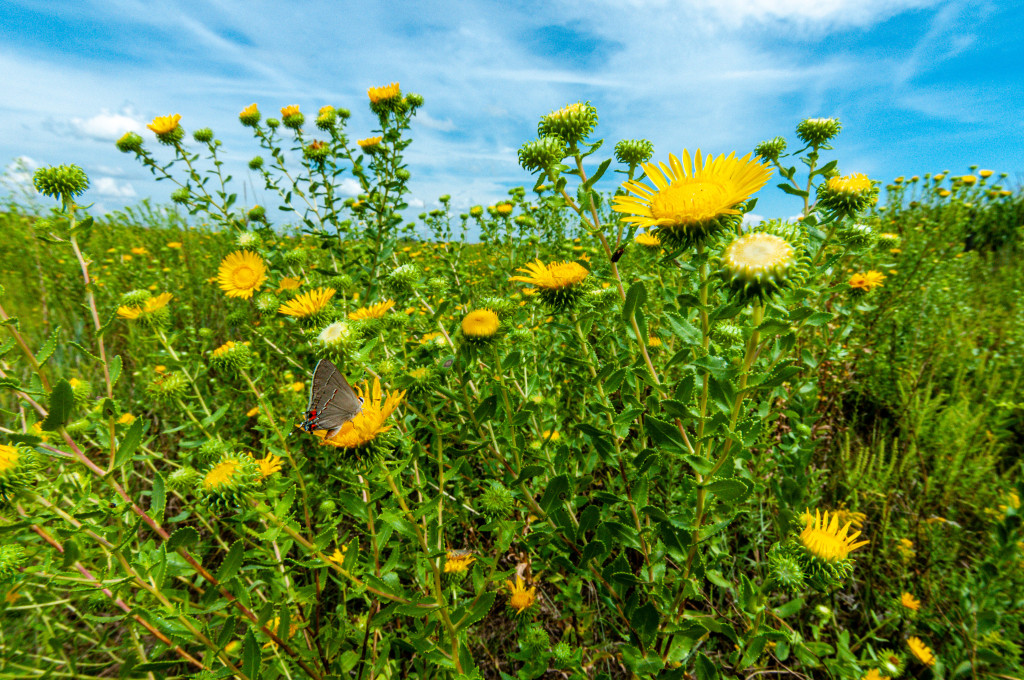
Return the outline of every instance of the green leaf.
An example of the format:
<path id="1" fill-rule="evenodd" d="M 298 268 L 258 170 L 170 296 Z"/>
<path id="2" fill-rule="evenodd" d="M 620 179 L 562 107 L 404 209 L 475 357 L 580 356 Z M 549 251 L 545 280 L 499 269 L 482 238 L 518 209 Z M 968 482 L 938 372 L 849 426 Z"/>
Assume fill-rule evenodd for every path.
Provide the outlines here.
<path id="1" fill-rule="evenodd" d="M 244 548 L 242 540 L 237 540 L 231 546 L 226 557 L 217 571 L 216 578 L 218 581 L 223 582 L 231 578 L 238 572 L 242 565 L 244 554 Z"/>
<path id="2" fill-rule="evenodd" d="M 180 548 L 186 548 L 198 542 L 201 537 L 195 528 L 189 527 L 182 527 L 172 533 L 166 542 L 167 550 L 173 552 Z"/>
<path id="3" fill-rule="evenodd" d="M 560 474 L 551 479 L 542 497 L 538 503 L 545 513 L 550 514 L 552 508 L 562 500 L 563 495 L 568 495 L 571 490 L 571 485 L 569 477 L 564 474 Z"/>
<path id="4" fill-rule="evenodd" d="M 660 617 L 656 608 L 651 602 L 647 602 L 642 606 L 636 609 L 633 613 L 630 620 L 633 627 L 639 635 L 645 646 L 649 645 L 657 632 L 660 621 Z"/>
<path id="5" fill-rule="evenodd" d="M 36 356 L 37 363 L 41 365 L 45 363 L 48 358 L 53 354 L 56 349 L 61 326 L 57 326 L 53 331 Z"/>
<path id="6" fill-rule="evenodd" d="M 115 355 L 109 362 L 109 367 L 111 386 L 115 386 L 122 372 L 123 363 L 120 355 Z"/>
<path id="7" fill-rule="evenodd" d="M 718 676 L 718 672 L 717 668 L 711 660 L 703 653 L 698 652 L 695 662 L 695 669 L 697 680 L 717 680 Z"/>
<path id="8" fill-rule="evenodd" d="M 581 567 L 585 567 L 591 559 L 597 559 L 600 564 L 604 557 L 608 553 L 608 549 L 605 543 L 600 540 L 592 540 L 584 547 L 579 563 Z"/>
<path id="9" fill-rule="evenodd" d="M 97 356 L 78 342 L 72 340 L 67 342 L 69 344 L 77 349 L 81 352 L 95 361 L 101 361 L 100 357 Z"/>
<path id="10" fill-rule="evenodd" d="M 721 500 L 726 502 L 735 503 L 742 501 L 748 496 L 751 490 L 751 486 L 748 482 L 738 479 L 717 479 L 705 485 L 706 489 L 714 494 Z"/>
<path id="11" fill-rule="evenodd" d="M 251 680 L 258 680 L 260 672 L 261 660 L 261 649 L 251 629 L 246 634 L 243 645 L 242 672 Z"/>
<path id="12" fill-rule="evenodd" d="M 114 467 L 120 467 L 130 460 L 141 441 L 145 425 L 142 419 L 137 418 L 131 425 L 116 452 L 114 462 Z"/>
<path id="13" fill-rule="evenodd" d="M 154 516 L 159 517 L 163 513 L 166 506 L 166 496 L 165 483 L 161 474 L 156 471 L 153 481 L 151 495 L 150 514 Z"/>
<path id="14" fill-rule="evenodd" d="M 47 431 L 53 431 L 63 426 L 68 420 L 72 411 L 74 403 L 73 389 L 67 379 L 61 379 L 54 387 L 50 397 L 49 412 L 41 427 Z"/>
<path id="15" fill-rule="evenodd" d="M 787 183 L 780 183 L 776 186 L 780 189 L 785 193 L 803 198 L 805 198 L 809 196 L 808 192 L 804 190 L 798 189 Z"/>
<path id="16" fill-rule="evenodd" d="M 497 593 L 493 591 L 489 592 L 485 592 L 480 595 L 470 611 L 466 615 L 465 619 L 459 623 L 459 630 L 463 630 L 484 618 L 490 610 L 496 598 Z"/>
<path id="17" fill-rule="evenodd" d="M 686 446 L 677 426 L 652 416 L 646 416 L 644 421 L 652 440 L 656 445 L 668 450 L 683 454 L 688 454 L 689 450 Z"/>
<path id="18" fill-rule="evenodd" d="M 622 314 L 622 320 L 628 324 L 634 316 L 635 311 L 638 306 L 643 305 L 647 298 L 647 293 L 644 285 L 642 281 L 638 281 L 631 285 L 627 292 L 623 305 Z"/>
<path id="19" fill-rule="evenodd" d="M 77 541 L 73 538 L 69 538 L 64 541 L 63 548 L 64 548 L 63 557 L 62 568 L 68 568 L 78 561 L 81 551 Z"/>
<path id="20" fill-rule="evenodd" d="M 757 635 L 748 639 L 746 648 L 737 668 L 742 669 L 747 667 L 756 662 L 765 648 L 768 638 L 764 635 Z"/>
<path id="21" fill-rule="evenodd" d="M 611 163 L 611 158 L 608 158 L 600 164 L 595 172 L 583 185 L 584 189 L 589 190 L 603 175 Z"/>

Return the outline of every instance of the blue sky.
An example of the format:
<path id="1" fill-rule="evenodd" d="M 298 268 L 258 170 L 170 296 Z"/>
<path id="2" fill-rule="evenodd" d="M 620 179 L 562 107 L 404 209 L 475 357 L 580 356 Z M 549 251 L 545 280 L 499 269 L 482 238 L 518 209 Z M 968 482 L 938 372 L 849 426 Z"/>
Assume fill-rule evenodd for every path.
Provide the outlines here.
<path id="1" fill-rule="evenodd" d="M 513 186 L 533 184 L 516 163 L 517 147 L 535 136 L 538 117 L 571 102 L 589 100 L 597 106 L 608 153 L 620 138 L 646 137 L 654 142 L 657 160 L 696 147 L 710 153 L 749 152 L 758 141 L 780 135 L 795 143 L 794 128 L 805 117 L 838 116 L 845 126 L 834 150 L 843 172 L 864 172 L 875 179 L 942 171 L 965 172 L 970 164 L 1010 173 L 1014 188 L 1024 173 L 1024 48 L 1019 38 L 1024 2 L 907 0 L 653 0 L 480 2 L 143 2 L 134 0 L 0 1 L 0 168 L 19 156 L 36 165 L 78 163 L 91 175 L 93 188 L 85 198 L 108 210 L 148 196 L 165 203 L 170 190 L 112 145 L 129 128 L 153 137 L 143 128 L 154 116 L 180 112 L 186 130 L 210 126 L 224 142 L 227 160 L 249 203 L 265 203 L 261 188 L 254 192 L 245 162 L 258 151 L 236 114 L 254 100 L 265 113 L 296 103 L 309 114 L 326 103 L 353 111 L 348 131 L 355 138 L 369 136 L 373 126 L 365 89 L 394 81 L 425 97 L 408 153 L 414 211 L 435 207 L 437 195 L 450 194 L 457 210 L 497 201 Z M 759 194 L 758 215 L 781 217 L 796 214 L 798 205 L 771 184 Z"/>

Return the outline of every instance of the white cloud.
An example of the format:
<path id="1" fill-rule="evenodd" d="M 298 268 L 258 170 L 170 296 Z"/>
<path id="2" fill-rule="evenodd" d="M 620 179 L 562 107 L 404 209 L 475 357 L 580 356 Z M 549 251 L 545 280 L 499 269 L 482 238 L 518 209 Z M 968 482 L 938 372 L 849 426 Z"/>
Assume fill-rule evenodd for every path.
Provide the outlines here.
<path id="1" fill-rule="evenodd" d="M 362 190 L 358 181 L 352 178 L 344 178 L 339 184 L 337 190 L 338 194 L 348 197 L 356 197 Z"/>
<path id="2" fill-rule="evenodd" d="M 91 139 L 104 142 L 114 142 L 127 132 L 142 133 L 145 129 L 145 125 L 130 108 L 118 113 L 111 113 L 106 110 L 87 119 L 73 118 L 68 122 L 73 132 Z"/>
<path id="3" fill-rule="evenodd" d="M 120 198 L 131 198 L 137 195 L 132 185 L 127 182 L 118 182 L 115 178 L 109 177 L 98 177 L 92 183 L 92 190 L 97 194 L 102 196 Z"/>
<path id="4" fill-rule="evenodd" d="M 765 219 L 763 215 L 752 213 L 747 213 L 743 215 L 741 223 L 745 227 L 747 227 L 759 224 Z"/>
<path id="5" fill-rule="evenodd" d="M 417 113 L 415 120 L 426 127 L 438 130 L 444 132 L 449 132 L 457 129 L 455 124 L 449 117 L 442 120 L 437 119 L 431 116 L 425 111 L 422 110 Z"/>
<path id="6" fill-rule="evenodd" d="M 417 198 L 413 198 L 408 201 L 409 208 L 418 209 L 424 208 L 425 204 L 423 200 Z"/>

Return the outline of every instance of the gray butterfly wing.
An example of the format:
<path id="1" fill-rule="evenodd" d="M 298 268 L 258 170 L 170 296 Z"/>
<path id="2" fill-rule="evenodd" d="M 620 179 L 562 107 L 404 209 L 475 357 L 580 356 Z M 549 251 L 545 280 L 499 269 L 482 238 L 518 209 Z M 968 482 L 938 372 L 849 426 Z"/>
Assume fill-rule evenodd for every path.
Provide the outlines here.
<path id="1" fill-rule="evenodd" d="M 326 437 L 331 439 L 341 430 L 343 426 L 361 412 L 362 403 L 357 395 L 346 379 L 331 361 L 324 359 L 319 362 L 314 372 L 311 393 L 311 408 L 316 408 L 319 423 L 322 428 L 328 431 Z"/>

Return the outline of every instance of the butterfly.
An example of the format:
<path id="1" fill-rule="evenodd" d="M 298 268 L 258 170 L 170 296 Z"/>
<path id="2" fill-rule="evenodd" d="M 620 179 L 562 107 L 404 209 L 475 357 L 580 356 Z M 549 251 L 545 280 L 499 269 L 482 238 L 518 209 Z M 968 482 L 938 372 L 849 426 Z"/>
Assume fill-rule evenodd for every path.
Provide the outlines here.
<path id="1" fill-rule="evenodd" d="M 303 431 L 327 430 L 326 439 L 330 439 L 338 434 L 346 423 L 352 420 L 361 412 L 363 399 L 358 396 L 334 363 L 327 359 L 322 359 L 317 364 L 313 373 L 308 405 L 305 414 L 305 419 L 299 426 Z"/>

